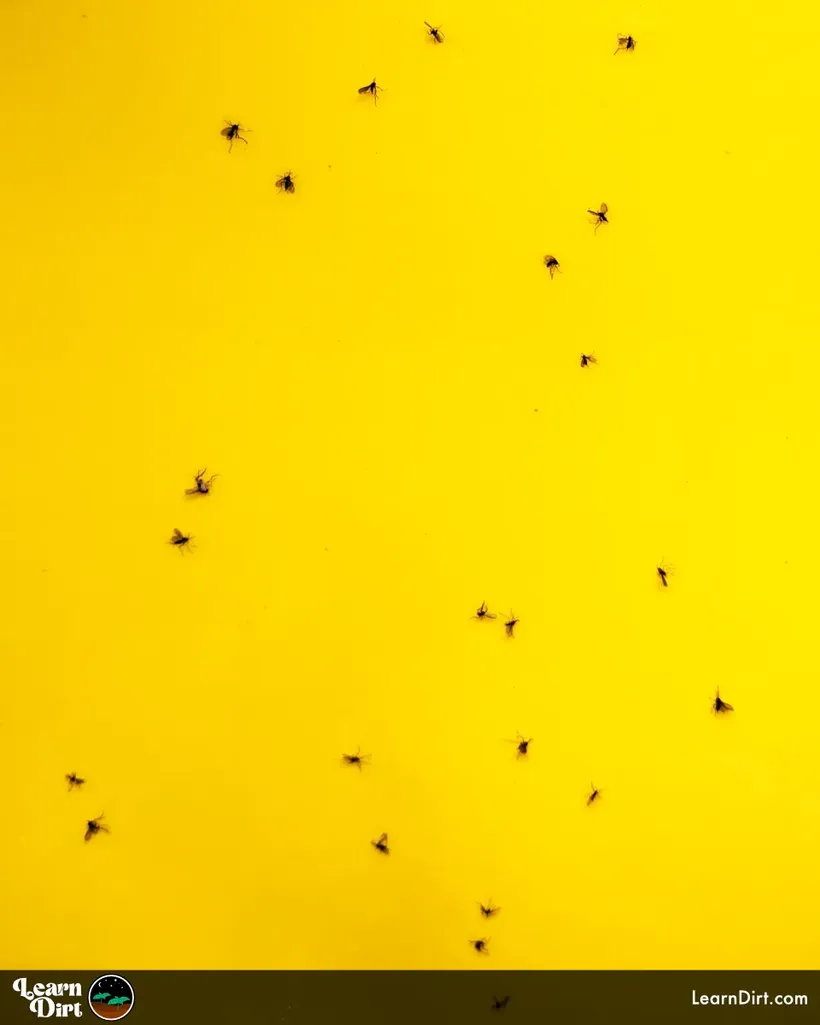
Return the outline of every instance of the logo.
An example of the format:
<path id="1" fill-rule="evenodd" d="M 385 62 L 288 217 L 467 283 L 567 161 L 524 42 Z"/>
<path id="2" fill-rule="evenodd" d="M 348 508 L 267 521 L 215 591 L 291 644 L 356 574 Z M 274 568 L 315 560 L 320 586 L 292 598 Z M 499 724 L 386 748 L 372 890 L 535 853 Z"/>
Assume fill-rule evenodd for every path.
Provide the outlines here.
<path id="1" fill-rule="evenodd" d="M 88 1002 L 94 1014 L 100 1018 L 110 1020 L 120 1019 L 126 1016 L 133 1007 L 134 999 L 134 992 L 132 987 L 126 979 L 118 975 L 106 975 L 97 979 L 88 990 Z"/>

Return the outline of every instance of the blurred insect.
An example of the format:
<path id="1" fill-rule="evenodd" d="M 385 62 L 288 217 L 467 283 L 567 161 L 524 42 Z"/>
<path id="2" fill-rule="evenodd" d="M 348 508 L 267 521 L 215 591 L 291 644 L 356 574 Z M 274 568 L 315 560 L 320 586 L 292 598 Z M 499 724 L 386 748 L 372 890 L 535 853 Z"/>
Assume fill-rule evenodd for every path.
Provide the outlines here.
<path id="1" fill-rule="evenodd" d="M 489 953 L 487 947 L 490 938 L 479 938 L 481 939 L 470 940 L 469 943 L 478 953 L 485 954 Z"/>
<path id="2" fill-rule="evenodd" d="M 295 186 L 291 172 L 290 171 L 276 181 L 276 187 L 280 190 L 291 194 L 295 192 Z"/>
<path id="3" fill-rule="evenodd" d="M 69 774 L 66 774 L 65 778 L 69 785 L 68 788 L 69 791 L 75 787 L 82 787 L 86 783 L 84 779 L 79 777 L 77 774 L 73 772 Z"/>
<path id="4" fill-rule="evenodd" d="M 558 259 L 551 255 L 544 255 L 544 263 L 549 272 L 551 280 L 553 278 L 555 272 L 560 272 L 560 265 Z"/>
<path id="5" fill-rule="evenodd" d="M 87 821 L 87 828 L 84 837 L 85 842 L 87 842 L 93 837 L 101 832 L 109 833 L 108 827 L 102 824 L 102 820 L 104 817 L 104 813 L 94 819 Z"/>
<path id="6" fill-rule="evenodd" d="M 342 758 L 344 763 L 351 766 L 355 765 L 361 771 L 364 764 L 367 764 L 369 759 L 371 756 L 368 754 L 363 756 L 360 752 L 360 748 L 358 748 L 356 754 L 351 755 L 347 754 L 343 754 Z"/>
<path id="7" fill-rule="evenodd" d="M 512 638 L 514 635 L 514 628 L 520 621 L 520 619 L 516 618 L 511 610 L 509 620 L 504 624 L 507 637 Z"/>
<path id="8" fill-rule="evenodd" d="M 582 368 L 597 363 L 597 360 L 593 354 L 581 354 L 580 365 Z"/>
<path id="9" fill-rule="evenodd" d="M 387 845 L 388 837 L 388 833 L 382 833 L 377 841 L 371 841 L 371 843 L 377 851 L 388 856 L 390 854 L 390 850 Z"/>
<path id="10" fill-rule="evenodd" d="M 733 706 L 723 700 L 720 696 L 719 691 L 717 691 L 712 707 L 712 711 L 716 714 L 722 714 L 734 711 Z"/>
<path id="11" fill-rule="evenodd" d="M 493 997 L 493 1003 L 490 1009 L 494 1011 L 500 1011 L 506 1008 L 510 1000 L 510 996 L 506 996 L 500 999 L 496 997 Z"/>
<path id="12" fill-rule="evenodd" d="M 444 38 L 440 31 L 440 27 L 435 27 L 425 21 L 424 23 L 428 29 L 428 35 L 437 43 L 443 43 Z"/>
<path id="13" fill-rule="evenodd" d="M 480 912 L 483 917 L 488 919 L 498 913 L 501 909 L 500 907 L 496 906 L 489 902 L 486 906 L 481 903 L 478 904 Z"/>
<path id="14" fill-rule="evenodd" d="M 204 476 L 207 471 L 207 467 L 195 474 L 195 487 L 186 489 L 185 494 L 190 496 L 195 495 L 205 495 L 209 494 L 213 482 L 218 475 L 213 475 L 206 480 Z"/>
<path id="15" fill-rule="evenodd" d="M 595 800 L 599 798 L 600 790 L 594 786 L 591 782 L 591 791 L 587 799 L 587 806 L 591 805 Z"/>
<path id="16" fill-rule="evenodd" d="M 220 134 L 229 140 L 229 154 L 232 149 L 233 141 L 238 140 L 247 144 L 248 141 L 239 134 L 243 131 L 250 132 L 251 130 L 243 128 L 239 123 L 233 123 L 226 120 L 225 123 L 226 127 L 221 130 Z"/>
<path id="17" fill-rule="evenodd" d="M 382 87 L 378 86 L 374 77 L 374 79 L 368 84 L 358 89 L 358 94 L 363 95 L 368 94 L 372 95 L 374 99 L 374 103 L 377 102 L 377 93 L 383 91 Z"/>
<path id="18" fill-rule="evenodd" d="M 617 40 L 618 42 L 618 47 L 615 52 L 615 55 L 622 51 L 634 51 L 636 47 L 636 40 L 630 35 L 619 35 Z"/>
<path id="19" fill-rule="evenodd" d="M 519 759 L 528 755 L 528 749 L 533 738 L 524 738 L 520 733 L 516 733 L 516 740 L 512 742 L 517 744 L 516 755 L 516 759 Z"/>
<path id="20" fill-rule="evenodd" d="M 663 559 L 660 564 L 656 568 L 657 575 L 663 587 L 666 588 L 669 586 L 668 582 L 668 578 L 673 572 L 673 567 L 664 564 Z"/>
<path id="21" fill-rule="evenodd" d="M 492 620 L 496 618 L 496 615 L 489 612 L 485 600 L 478 608 L 473 618 L 480 620 L 485 620 L 483 619 Z"/>
<path id="22" fill-rule="evenodd" d="M 608 207 L 606 203 L 601 203 L 599 210 L 595 211 L 590 209 L 587 212 L 592 215 L 596 234 L 599 227 L 603 224 L 609 224 L 607 216 L 608 211 Z"/>
<path id="23" fill-rule="evenodd" d="M 188 544 L 189 545 L 192 540 L 192 535 L 185 535 L 177 528 L 175 528 L 172 536 L 168 543 L 179 548 L 183 552 Z"/>

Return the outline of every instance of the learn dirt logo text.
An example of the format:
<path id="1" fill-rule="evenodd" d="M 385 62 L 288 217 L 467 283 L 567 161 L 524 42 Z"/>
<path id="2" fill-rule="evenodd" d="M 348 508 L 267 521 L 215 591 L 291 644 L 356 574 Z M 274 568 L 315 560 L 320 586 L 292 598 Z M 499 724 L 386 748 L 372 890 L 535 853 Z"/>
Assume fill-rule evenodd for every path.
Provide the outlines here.
<path id="1" fill-rule="evenodd" d="M 83 1013 L 80 999 L 68 1004 L 56 998 L 82 998 L 82 987 L 81 983 L 50 982 L 33 984 L 29 990 L 27 978 L 21 977 L 14 981 L 13 990 L 29 1003 L 29 1010 L 38 1018 L 56 1017 L 60 1018 L 81 1017 Z M 134 1005 L 134 989 L 127 980 L 119 975 L 110 974 L 97 978 L 88 990 L 88 1003 L 94 1014 L 99 1018 L 110 1020 L 120 1019 L 126 1016 Z"/>

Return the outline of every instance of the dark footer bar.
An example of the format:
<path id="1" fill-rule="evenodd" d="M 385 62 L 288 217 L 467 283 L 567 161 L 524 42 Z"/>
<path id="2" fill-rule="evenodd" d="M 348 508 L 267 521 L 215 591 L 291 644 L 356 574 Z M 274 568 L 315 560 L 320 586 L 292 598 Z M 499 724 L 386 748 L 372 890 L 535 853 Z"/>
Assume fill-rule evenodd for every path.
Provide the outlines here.
<path id="1" fill-rule="evenodd" d="M 467 972 L 272 971 L 268 972 L 192 971 L 117 971 L 21 971 L 0 973 L 0 1022 L 9 1025 L 45 1018 L 140 1022 L 160 1025 L 167 1023 L 238 1025 L 244 1021 L 289 1025 L 389 1025 L 487 1022 L 510 1023 L 524 1022 L 590 1025 L 657 1025 L 722 1021 L 820 1023 L 820 971 L 639 972 L 617 971 L 499 972 L 485 969 Z"/>

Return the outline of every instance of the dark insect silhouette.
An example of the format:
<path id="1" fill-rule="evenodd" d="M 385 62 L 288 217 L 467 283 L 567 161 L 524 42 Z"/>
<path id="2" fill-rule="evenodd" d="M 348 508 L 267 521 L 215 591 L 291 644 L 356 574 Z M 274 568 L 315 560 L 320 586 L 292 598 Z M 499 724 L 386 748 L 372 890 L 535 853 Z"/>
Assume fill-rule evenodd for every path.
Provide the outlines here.
<path id="1" fill-rule="evenodd" d="M 510 996 L 506 996 L 502 998 L 493 997 L 493 1003 L 491 1006 L 491 1010 L 496 1011 L 500 1011 L 506 1008 L 510 1000 Z"/>
<path id="2" fill-rule="evenodd" d="M 342 756 L 344 764 L 352 766 L 355 765 L 361 771 L 364 764 L 366 764 L 371 756 L 369 754 L 362 755 L 359 748 L 355 754 L 344 754 Z"/>
<path id="3" fill-rule="evenodd" d="M 517 744 L 516 757 L 517 759 L 527 756 L 529 746 L 533 738 L 525 738 L 519 733 L 516 734 L 517 740 L 512 742 Z"/>
<path id="4" fill-rule="evenodd" d="M 87 842 L 93 837 L 101 832 L 109 833 L 108 827 L 102 824 L 102 820 L 104 817 L 104 813 L 94 819 L 87 821 L 87 828 L 84 837 L 85 842 Z"/>
<path id="5" fill-rule="evenodd" d="M 233 123 L 226 120 L 225 123 L 226 127 L 221 130 L 220 134 L 229 140 L 229 152 L 231 152 L 233 143 L 236 139 L 247 144 L 247 140 L 240 134 L 243 131 L 250 132 L 251 130 L 243 128 L 239 123 Z"/>
<path id="6" fill-rule="evenodd" d="M 483 602 L 478 608 L 473 618 L 480 620 L 492 620 L 496 618 L 496 615 L 489 612 L 486 602 Z"/>
<path id="7" fill-rule="evenodd" d="M 588 806 L 594 803 L 599 797 L 600 791 L 595 785 L 591 783 L 591 791 L 587 799 L 587 804 Z"/>
<path id="8" fill-rule="evenodd" d="M 672 567 L 664 565 L 663 560 L 656 568 L 657 575 L 663 587 L 665 588 L 669 586 L 668 582 L 668 578 L 672 573 Z"/>
<path id="9" fill-rule="evenodd" d="M 295 192 L 295 186 L 291 172 L 290 171 L 278 179 L 275 186 L 280 190 L 291 194 Z"/>
<path id="10" fill-rule="evenodd" d="M 428 30 L 428 35 L 437 43 L 443 43 L 444 39 L 439 27 L 435 27 L 425 21 L 424 23 Z"/>
<path id="11" fill-rule="evenodd" d="M 520 619 L 516 618 L 511 610 L 509 619 L 504 624 L 507 637 L 512 638 L 514 635 L 514 628 L 520 621 Z"/>
<path id="12" fill-rule="evenodd" d="M 192 536 L 183 534 L 178 528 L 175 528 L 172 536 L 168 543 L 179 548 L 181 552 L 184 551 L 186 546 L 188 546 L 192 540 Z"/>
<path id="13" fill-rule="evenodd" d="M 80 778 L 77 774 L 73 772 L 69 774 L 66 774 L 65 778 L 69 785 L 68 788 L 69 791 L 75 787 L 82 787 L 85 782 L 84 778 Z"/>
<path id="14" fill-rule="evenodd" d="M 558 259 L 551 255 L 544 255 L 544 261 L 545 267 L 548 269 L 551 280 L 554 276 L 554 272 L 560 271 L 560 265 Z"/>
<path id="15" fill-rule="evenodd" d="M 203 469 L 195 474 L 195 487 L 186 489 L 185 494 L 190 496 L 197 495 L 206 495 L 210 493 L 211 485 L 218 475 L 213 475 L 206 480 L 204 476 L 208 469 Z"/>
<path id="16" fill-rule="evenodd" d="M 581 354 L 580 365 L 582 368 L 597 363 L 597 360 L 593 354 Z"/>
<path id="17" fill-rule="evenodd" d="M 622 51 L 634 51 L 636 47 L 636 40 L 630 35 L 618 35 L 618 47 L 615 52 L 615 55 Z"/>
<path id="18" fill-rule="evenodd" d="M 606 203 L 601 203 L 599 210 L 595 211 L 590 209 L 587 212 L 592 215 L 596 234 L 599 227 L 603 224 L 609 224 L 607 216 L 608 211 L 608 207 Z"/>
<path id="19" fill-rule="evenodd" d="M 717 691 L 712 707 L 712 711 L 716 714 L 722 714 L 734 711 L 733 706 L 723 700 L 720 696 L 719 691 Z"/>
<path id="20" fill-rule="evenodd" d="M 377 102 L 377 94 L 383 90 L 382 87 L 378 86 L 374 77 L 373 79 L 369 84 L 359 88 L 357 92 L 361 95 L 369 94 L 373 96 L 375 102 Z"/>
<path id="21" fill-rule="evenodd" d="M 482 903 L 478 904 L 482 916 L 488 919 L 498 913 L 501 909 L 500 907 L 496 906 L 489 902 L 486 906 Z"/>
<path id="22" fill-rule="evenodd" d="M 478 953 L 485 954 L 489 953 L 488 949 L 489 937 L 485 938 L 481 938 L 469 941 L 470 944 Z"/>
<path id="23" fill-rule="evenodd" d="M 388 856 L 390 854 L 390 850 L 387 845 L 388 837 L 388 833 L 382 833 L 377 841 L 371 841 L 371 843 L 377 851 Z"/>

